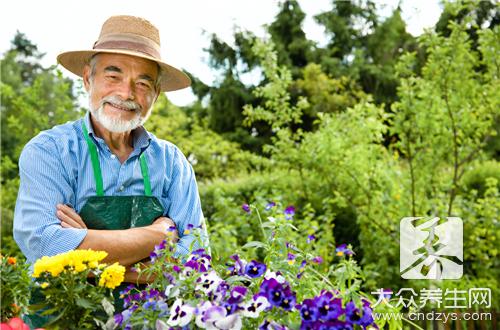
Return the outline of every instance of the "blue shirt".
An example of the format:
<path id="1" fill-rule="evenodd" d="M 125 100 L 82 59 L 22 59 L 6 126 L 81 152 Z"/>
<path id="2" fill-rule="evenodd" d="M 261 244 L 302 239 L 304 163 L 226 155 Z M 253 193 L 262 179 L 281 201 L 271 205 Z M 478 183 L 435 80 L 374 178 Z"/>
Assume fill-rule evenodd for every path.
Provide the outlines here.
<path id="1" fill-rule="evenodd" d="M 88 112 L 85 117 L 73 122 L 57 126 L 36 136 L 24 147 L 19 160 L 20 185 L 14 214 L 14 238 L 29 262 L 32 263 L 43 256 L 50 256 L 77 248 L 87 234 L 87 229 L 63 228 L 56 216 L 56 204 L 69 204 L 79 213 L 89 197 L 97 195 L 93 171 L 89 151 L 81 125 L 83 120 L 87 127 L 92 141 L 96 144 L 103 178 L 104 196 L 117 196 L 144 195 L 144 184 L 139 159 L 142 152 L 146 153 L 151 184 L 152 195 L 158 198 L 164 209 L 164 213 L 175 222 L 180 237 L 176 251 L 177 256 L 186 255 L 195 237 L 191 234 L 183 235 L 188 225 L 198 226 L 203 225 L 204 246 L 208 242 L 194 171 L 185 157 L 175 145 L 157 138 L 141 126 L 133 131 L 134 150 L 123 164 L 113 155 L 103 139 L 95 136 Z"/>

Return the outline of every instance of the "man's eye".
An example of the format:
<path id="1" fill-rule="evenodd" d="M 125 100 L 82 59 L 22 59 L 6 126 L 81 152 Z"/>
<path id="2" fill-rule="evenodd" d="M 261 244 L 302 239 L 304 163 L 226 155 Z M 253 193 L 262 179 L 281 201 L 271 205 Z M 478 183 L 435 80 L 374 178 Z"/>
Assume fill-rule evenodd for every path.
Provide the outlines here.
<path id="1" fill-rule="evenodd" d="M 108 75 L 107 78 L 112 80 L 116 80 L 120 78 L 116 75 Z"/>
<path id="2" fill-rule="evenodd" d="M 147 89 L 151 88 L 151 85 L 149 83 L 143 82 L 139 81 L 141 82 L 136 83 L 142 88 L 149 88 Z"/>

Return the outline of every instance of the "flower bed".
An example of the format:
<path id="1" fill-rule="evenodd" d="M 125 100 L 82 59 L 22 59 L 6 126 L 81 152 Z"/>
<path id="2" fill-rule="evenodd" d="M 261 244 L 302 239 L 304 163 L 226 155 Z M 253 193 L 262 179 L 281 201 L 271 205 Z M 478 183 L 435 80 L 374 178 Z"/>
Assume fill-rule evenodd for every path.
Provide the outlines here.
<path id="1" fill-rule="evenodd" d="M 267 216 L 263 219 L 257 208 L 249 205 L 242 206 L 249 220 L 256 218 L 261 229 L 263 240 L 249 242 L 227 260 L 213 260 L 210 252 L 204 249 L 194 250 L 184 261 L 175 261 L 173 256 L 175 245 L 166 239 L 151 252 L 149 265 L 138 264 L 134 267 L 140 277 L 150 279 L 147 286 L 130 285 L 119 293 L 123 301 L 123 309 L 115 312 L 111 303 L 111 290 L 122 282 L 125 269 L 117 264 L 107 265 L 100 263 L 106 257 L 106 252 L 77 250 L 51 257 L 44 257 L 35 263 L 33 274 L 35 280 L 33 284 L 45 298 L 29 309 L 52 317 L 47 326 L 65 328 L 82 328 L 104 327 L 130 329 L 167 329 L 194 328 L 217 329 L 332 329 L 377 328 L 372 313 L 373 298 L 361 292 L 362 272 L 354 259 L 351 247 L 344 244 L 332 251 L 335 255 L 335 262 L 328 266 L 322 264 L 323 258 L 314 253 L 315 235 L 302 236 L 294 225 L 295 209 L 289 205 L 283 211 L 274 203 L 268 203 L 263 211 Z M 95 285 L 86 280 L 89 276 L 95 278 Z M 187 228 L 196 233 L 200 228 Z M 293 242 L 292 238 L 297 238 L 304 242 Z M 382 304 L 376 308 L 388 308 Z"/>

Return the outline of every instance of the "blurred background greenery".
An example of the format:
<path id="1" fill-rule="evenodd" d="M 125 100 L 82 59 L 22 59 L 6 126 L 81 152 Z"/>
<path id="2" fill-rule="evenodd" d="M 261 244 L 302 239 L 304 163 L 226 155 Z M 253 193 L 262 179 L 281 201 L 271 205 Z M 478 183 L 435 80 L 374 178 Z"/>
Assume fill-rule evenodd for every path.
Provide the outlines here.
<path id="1" fill-rule="evenodd" d="M 220 78 L 210 87 L 191 74 L 196 103 L 183 107 L 174 106 L 162 95 L 145 127 L 159 137 L 171 141 L 180 147 L 196 171 L 204 212 L 207 219 L 214 258 L 225 258 L 249 241 L 260 237 L 259 227 L 239 207 L 244 203 L 264 204 L 270 201 L 295 205 L 303 238 L 310 234 L 317 236 L 316 251 L 326 260 L 325 269 L 334 256 L 335 244 L 351 243 L 365 274 L 365 289 L 415 287 L 427 287 L 429 282 L 401 280 L 399 272 L 399 221 L 406 216 L 459 216 L 464 222 L 464 277 L 457 281 L 435 282 L 440 287 L 490 287 L 498 298 L 499 261 L 500 167 L 499 113 L 500 91 L 500 7 L 496 1 L 474 1 L 447 3 L 434 29 L 417 38 L 407 33 L 399 9 L 386 18 L 377 16 L 376 1 L 333 1 L 331 9 L 314 17 L 317 23 L 323 26 L 329 42 L 321 47 L 308 39 L 300 26 L 306 16 L 296 1 L 282 1 L 278 15 L 268 26 L 268 40 L 261 40 L 248 31 L 235 31 L 233 46 L 212 35 L 206 50 L 210 65 Z M 12 220 L 19 182 L 17 162 L 23 146 L 40 131 L 83 116 L 84 112 L 77 99 L 83 92 L 55 67 L 45 68 L 39 63 L 44 54 L 21 32 L 13 37 L 11 49 L 2 55 L 1 74 L 1 247 L 3 255 L 21 255 L 12 237 Z M 256 69 L 263 73 L 259 85 L 248 85 L 239 80 L 242 74 Z"/>

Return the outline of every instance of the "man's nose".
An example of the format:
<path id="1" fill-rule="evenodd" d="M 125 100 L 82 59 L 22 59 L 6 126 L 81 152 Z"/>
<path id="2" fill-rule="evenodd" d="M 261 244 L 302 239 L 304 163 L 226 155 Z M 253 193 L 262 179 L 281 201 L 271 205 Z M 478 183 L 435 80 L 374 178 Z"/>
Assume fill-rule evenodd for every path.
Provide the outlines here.
<path id="1" fill-rule="evenodd" d="M 135 84 L 132 80 L 126 79 L 124 79 L 120 85 L 118 89 L 118 95 L 124 100 L 134 100 L 136 91 L 135 90 Z"/>

